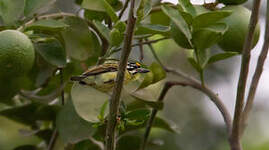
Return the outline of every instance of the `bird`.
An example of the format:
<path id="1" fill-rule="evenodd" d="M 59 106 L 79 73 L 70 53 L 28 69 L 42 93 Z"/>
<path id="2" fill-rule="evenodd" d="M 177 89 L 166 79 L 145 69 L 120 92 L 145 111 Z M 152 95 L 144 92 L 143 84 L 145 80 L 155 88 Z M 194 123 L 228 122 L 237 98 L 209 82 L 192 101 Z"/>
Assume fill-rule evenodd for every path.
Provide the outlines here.
<path id="1" fill-rule="evenodd" d="M 114 86 L 116 82 L 115 82 L 118 70 L 118 61 L 108 61 L 104 63 L 90 68 L 80 75 L 76 76 L 72 76 L 70 79 L 71 81 L 78 82 L 79 84 L 92 87 L 103 92 L 109 92 Z M 150 70 L 141 67 L 141 64 L 138 62 L 129 61 L 126 68 L 124 80 L 124 84 L 126 84 L 130 81 L 135 80 L 140 74 L 144 74 L 150 72 Z"/>

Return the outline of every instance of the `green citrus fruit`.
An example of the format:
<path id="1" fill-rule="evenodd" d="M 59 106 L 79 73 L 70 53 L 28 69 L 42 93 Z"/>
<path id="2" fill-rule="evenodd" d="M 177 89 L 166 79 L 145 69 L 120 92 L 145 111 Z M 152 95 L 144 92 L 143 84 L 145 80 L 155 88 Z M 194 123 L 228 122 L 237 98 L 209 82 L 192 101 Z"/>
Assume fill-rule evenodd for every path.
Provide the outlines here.
<path id="1" fill-rule="evenodd" d="M 32 67 L 34 62 L 35 56 L 34 49 L 33 45 L 31 41 L 27 36 L 20 32 L 15 30 L 7 30 L 0 32 L 0 80 L 10 80 L 14 77 L 21 77 L 25 75 Z"/>
<path id="2" fill-rule="evenodd" d="M 248 31 L 248 27 L 251 14 L 251 11 L 250 11 L 246 8 L 242 6 L 228 6 L 222 9 L 225 10 L 229 10 L 233 11 L 232 15 L 222 20 L 222 22 L 227 24 L 229 26 L 228 31 L 225 32 L 223 39 L 217 44 L 223 49 L 221 50 L 227 51 L 242 52 L 243 47 L 245 39 L 247 35 Z M 259 39 L 259 35 L 260 31 L 259 25 L 258 24 L 255 30 L 254 38 L 252 46 L 252 48 L 256 45 Z"/>
<path id="3" fill-rule="evenodd" d="M 247 0 L 219 0 L 217 1 L 226 5 L 237 5 L 245 3 Z"/>

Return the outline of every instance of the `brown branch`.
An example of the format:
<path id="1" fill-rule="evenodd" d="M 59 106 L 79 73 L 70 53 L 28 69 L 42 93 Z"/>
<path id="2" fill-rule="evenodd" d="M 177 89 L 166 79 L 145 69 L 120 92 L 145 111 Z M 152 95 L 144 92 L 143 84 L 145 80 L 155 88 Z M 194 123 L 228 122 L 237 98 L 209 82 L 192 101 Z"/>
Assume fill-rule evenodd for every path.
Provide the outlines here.
<path id="1" fill-rule="evenodd" d="M 184 81 L 180 82 L 176 81 L 172 81 L 166 82 L 162 91 L 158 99 L 158 101 L 163 101 L 164 98 L 170 88 L 174 86 L 189 86 L 200 91 L 208 96 L 211 100 L 217 107 L 220 111 L 223 117 L 227 127 L 228 134 L 230 134 L 232 129 L 232 121 L 229 113 L 227 109 L 218 96 L 219 95 L 217 95 L 209 89 L 203 85 L 202 85 L 199 83 L 192 81 L 194 80 L 188 79 L 190 81 Z M 158 111 L 157 109 L 153 109 L 149 120 L 147 124 L 146 131 L 143 138 L 141 150 L 144 150 L 147 143 L 147 140 L 156 115 Z"/>
<path id="2" fill-rule="evenodd" d="M 245 41 L 242 54 L 243 53 L 241 62 L 241 66 L 240 75 L 238 83 L 236 101 L 234 117 L 232 133 L 231 138 L 230 136 L 231 148 L 233 150 L 242 150 L 242 147 L 240 141 L 240 137 L 241 119 L 243 110 L 244 102 L 244 97 L 245 93 L 246 85 L 249 69 L 250 56 L 250 52 L 253 40 L 253 37 L 255 30 L 256 25 L 258 21 L 259 12 L 260 4 L 260 0 L 254 0 L 253 3 L 252 13 L 251 16 L 250 21 L 248 34 Z"/>
<path id="3" fill-rule="evenodd" d="M 192 84 L 198 86 L 196 87 L 200 86 L 203 88 L 203 92 L 210 97 L 211 101 L 216 105 L 218 109 L 221 113 L 223 117 L 224 121 L 225 122 L 228 134 L 230 136 L 232 129 L 232 121 L 231 116 L 228 110 L 224 104 L 223 104 L 221 99 L 211 90 L 205 85 L 202 85 L 201 82 L 191 76 L 188 75 L 179 70 L 172 69 L 165 66 L 159 58 L 151 44 L 149 44 L 150 49 L 153 55 L 157 61 L 163 68 L 166 72 L 171 73 L 182 78 Z"/>
<path id="4" fill-rule="evenodd" d="M 154 121 L 156 115 L 158 111 L 157 109 L 153 109 L 151 113 L 151 115 L 147 123 L 146 130 L 144 134 L 143 139 L 141 145 L 141 150 L 144 150 L 146 146 L 150 132 Z M 162 90 L 162 91 L 157 101 L 161 102 L 162 101 L 169 90 L 173 85 L 169 82 L 166 82 L 163 89 Z"/>
<path id="5" fill-rule="evenodd" d="M 168 68 L 167 72 L 169 72 L 180 77 L 181 77 L 187 81 L 188 82 L 184 82 L 189 84 L 187 85 L 190 86 L 194 88 L 199 90 L 208 96 L 210 99 L 216 106 L 221 113 L 223 118 L 226 125 L 228 135 L 230 136 L 232 131 L 232 121 L 231 116 L 228 110 L 225 105 L 224 105 L 222 101 L 218 96 L 217 94 L 216 94 L 210 89 L 205 85 L 203 85 L 196 79 L 183 73 L 183 72 L 176 70 L 175 70 Z"/>
<path id="6" fill-rule="evenodd" d="M 163 101 L 164 98 L 166 94 L 171 87 L 175 85 L 188 86 L 192 87 L 202 92 L 207 95 L 210 99 L 216 106 L 221 113 L 227 128 L 228 137 L 230 137 L 232 129 L 232 121 L 231 116 L 228 110 L 221 100 L 218 96 L 217 94 L 216 94 L 205 85 L 203 85 L 196 79 L 180 71 L 166 67 L 161 61 L 157 55 L 154 49 L 150 43 L 149 46 L 155 58 L 158 62 L 163 68 L 166 72 L 171 73 L 180 77 L 186 80 L 185 82 L 176 82 L 178 81 L 170 82 L 166 82 L 166 83 L 158 99 L 158 101 Z M 154 109 L 153 109 L 149 120 L 146 129 L 144 136 L 142 141 L 141 150 L 144 150 L 147 143 L 147 141 L 153 122 L 158 110 Z"/>
<path id="7" fill-rule="evenodd" d="M 269 42 L 269 2 L 267 2 L 267 15 L 265 29 L 264 41 L 263 45 L 262 50 L 259 56 L 256 67 L 255 72 L 253 76 L 250 88 L 246 102 L 247 102 L 243 112 L 242 117 L 241 123 L 243 127 L 242 128 L 240 132 L 240 134 L 243 134 L 244 130 L 245 126 L 246 128 L 246 124 L 248 117 L 248 116 L 252 108 L 256 92 L 261 75 L 263 71 L 263 69 L 264 63 L 268 54 Z"/>
<path id="8" fill-rule="evenodd" d="M 121 55 L 119 63 L 119 67 L 116 79 L 116 83 L 114 86 L 112 94 L 110 101 L 109 113 L 108 118 L 108 122 L 106 130 L 106 135 L 105 142 L 106 140 L 105 146 L 105 150 L 115 150 L 116 146 L 115 138 L 116 134 L 116 130 L 118 110 L 119 108 L 121 91 L 123 86 L 124 79 L 128 58 L 130 54 L 132 46 L 132 42 L 136 19 L 134 16 L 134 14 L 135 0 L 132 0 L 128 19 L 127 28 L 124 40 L 124 44 Z"/>

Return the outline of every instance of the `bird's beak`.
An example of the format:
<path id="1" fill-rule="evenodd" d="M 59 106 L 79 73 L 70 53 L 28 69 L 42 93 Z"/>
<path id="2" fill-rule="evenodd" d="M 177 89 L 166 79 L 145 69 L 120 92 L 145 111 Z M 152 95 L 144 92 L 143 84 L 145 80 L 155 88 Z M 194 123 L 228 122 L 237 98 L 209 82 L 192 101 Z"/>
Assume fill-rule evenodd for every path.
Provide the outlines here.
<path id="1" fill-rule="evenodd" d="M 137 71 L 139 73 L 145 73 L 150 72 L 150 70 L 143 68 L 138 68 Z"/>

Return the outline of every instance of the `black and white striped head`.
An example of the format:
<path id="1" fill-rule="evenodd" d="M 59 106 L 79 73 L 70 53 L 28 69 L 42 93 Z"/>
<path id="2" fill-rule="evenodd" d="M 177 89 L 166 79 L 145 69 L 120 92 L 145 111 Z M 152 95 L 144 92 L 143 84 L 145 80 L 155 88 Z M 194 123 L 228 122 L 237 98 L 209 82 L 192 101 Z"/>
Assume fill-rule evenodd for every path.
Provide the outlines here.
<path id="1" fill-rule="evenodd" d="M 141 68 L 141 64 L 137 62 L 128 62 L 127 66 L 127 70 L 133 75 L 135 75 L 137 73 L 145 73 L 149 72 L 149 70 L 144 68 Z"/>

